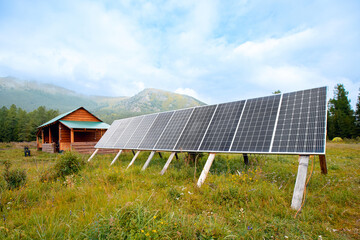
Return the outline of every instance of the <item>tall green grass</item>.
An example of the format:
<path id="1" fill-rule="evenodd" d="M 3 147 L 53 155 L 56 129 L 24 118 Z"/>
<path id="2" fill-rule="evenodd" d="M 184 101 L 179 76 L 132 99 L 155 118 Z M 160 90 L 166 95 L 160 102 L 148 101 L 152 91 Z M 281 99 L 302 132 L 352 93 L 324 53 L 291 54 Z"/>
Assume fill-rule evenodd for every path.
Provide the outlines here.
<path id="1" fill-rule="evenodd" d="M 25 158 L 21 149 L 8 147 L 0 152 L 0 162 L 7 160 L 12 163 L 12 167 L 25 169 L 27 176 L 26 184 L 17 189 L 9 190 L 4 179 L 0 178 L 0 239 L 355 239 L 359 239 L 360 199 L 360 144 L 336 144 L 330 143 L 327 149 L 328 176 L 321 174 L 318 158 L 316 158 L 312 177 L 307 188 L 306 202 L 301 212 L 294 218 L 296 212 L 290 208 L 291 201 L 298 165 L 297 156 L 249 155 L 250 164 L 245 166 L 241 155 L 217 155 L 205 183 L 200 189 L 196 187 L 196 182 L 206 161 L 207 153 L 195 163 L 184 164 L 185 154 L 180 154 L 179 160 L 174 159 L 168 170 L 162 177 L 159 173 L 167 160 L 167 153 L 162 160 L 156 154 L 146 171 L 140 171 L 149 153 L 141 153 L 133 166 L 125 170 L 132 157 L 132 153 L 124 153 L 114 165 L 110 167 L 110 163 L 115 154 L 98 155 L 77 172 L 63 177 L 41 181 L 41 177 L 47 174 L 50 169 L 55 169 L 63 155 L 36 152 L 33 148 L 31 158 Z M 87 160 L 88 155 L 78 155 L 81 161 Z M 0 171 L 4 171 L 2 163 Z"/>

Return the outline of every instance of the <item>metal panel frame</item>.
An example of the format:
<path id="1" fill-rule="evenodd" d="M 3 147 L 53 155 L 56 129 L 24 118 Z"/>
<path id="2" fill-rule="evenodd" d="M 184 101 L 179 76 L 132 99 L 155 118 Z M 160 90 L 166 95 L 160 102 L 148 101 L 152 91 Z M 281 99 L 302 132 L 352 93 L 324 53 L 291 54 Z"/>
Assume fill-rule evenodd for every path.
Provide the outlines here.
<path id="1" fill-rule="evenodd" d="M 175 152 L 208 152 L 215 153 L 238 154 L 263 154 L 286 155 L 324 155 L 326 151 L 326 136 L 327 108 L 325 103 L 325 107 L 324 138 L 323 152 L 298 152 L 300 151 L 292 152 L 285 151 L 273 152 L 272 150 L 275 136 L 278 125 L 278 121 L 284 93 L 282 93 L 280 97 L 279 103 L 277 111 L 276 118 L 272 135 L 269 151 L 260 152 L 258 151 L 230 151 L 233 146 L 237 131 L 238 131 L 248 100 L 255 99 L 259 99 L 257 98 L 246 99 L 240 116 L 236 128 L 235 133 L 233 137 L 228 151 L 223 151 L 199 150 L 202 144 L 215 115 L 217 111 L 219 104 L 209 105 L 204 106 L 194 107 L 177 110 L 166 111 L 161 113 L 170 112 L 174 112 L 173 113 L 170 118 L 156 142 L 153 148 L 149 149 L 145 148 L 139 148 L 142 142 L 146 136 L 159 115 L 160 113 L 155 113 L 142 116 L 143 118 L 138 125 L 125 145 L 123 149 L 136 150 L 168 151 Z M 196 108 L 200 108 L 204 107 L 215 106 L 216 105 L 216 107 L 207 126 L 203 136 L 202 136 L 200 144 L 197 150 L 179 149 L 175 149 L 184 132 Z M 187 110 L 185 109 L 192 109 L 192 110 L 172 149 L 163 149 L 155 148 L 163 134 L 166 130 L 173 117 L 177 111 Z M 141 140 L 136 148 L 126 148 L 126 146 L 133 135 L 145 117 L 151 115 L 157 115 L 154 119 Z M 315 88 L 297 91 L 293 92 L 299 92 L 309 90 L 319 89 L 319 97 L 320 95 L 320 91 L 323 87 Z M 124 130 L 118 139 L 119 139 L 129 126 L 135 117 L 129 122 Z M 325 101 L 327 101 L 328 89 L 329 88 L 325 87 Z M 113 149 L 119 149 L 112 146 L 110 147 L 99 147 L 106 149 L 108 148 Z M 116 131 L 116 128 L 104 145 L 106 144 Z M 117 127 L 121 126 L 121 121 L 120 123 Z M 270 97 L 271 95 L 264 97 Z"/>

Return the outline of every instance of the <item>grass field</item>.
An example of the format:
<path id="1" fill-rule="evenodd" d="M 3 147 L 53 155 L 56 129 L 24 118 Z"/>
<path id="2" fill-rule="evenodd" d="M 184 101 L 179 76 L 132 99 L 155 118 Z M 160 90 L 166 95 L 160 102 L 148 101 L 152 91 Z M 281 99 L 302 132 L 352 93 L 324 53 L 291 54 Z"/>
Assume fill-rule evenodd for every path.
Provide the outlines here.
<path id="1" fill-rule="evenodd" d="M 196 183 L 207 157 L 206 153 L 195 165 L 184 163 L 185 155 L 180 154 L 179 160 L 174 159 L 168 170 L 162 177 L 159 174 L 169 154 L 160 159 L 157 154 L 145 171 L 140 171 L 149 153 L 142 153 L 131 168 L 126 168 L 132 157 L 132 153 L 124 153 L 113 166 L 109 166 L 114 155 L 98 155 L 77 174 L 48 181 L 40 181 L 59 160 L 60 154 L 48 154 L 31 149 L 32 156 L 25 158 L 21 147 L 3 143 L 0 147 L 0 162 L 7 160 L 12 163 L 11 169 L 24 169 L 27 175 L 26 184 L 18 189 L 9 190 L 4 179 L 0 176 L 0 239 L 360 239 L 360 144 L 340 144 L 328 143 L 327 148 L 328 175 L 321 175 L 318 157 L 315 158 L 313 173 L 307 188 L 306 201 L 302 211 L 294 218 L 296 212 L 290 208 L 291 201 L 298 165 L 297 156 L 250 155 L 250 164 L 245 166 L 241 155 L 217 155 L 209 175 L 201 189 L 196 188 Z M 79 159 L 86 160 L 90 155 L 78 155 Z M 3 175 L 4 165 L 0 164 L 0 171 Z M 314 158 L 311 158 L 308 175 Z"/>

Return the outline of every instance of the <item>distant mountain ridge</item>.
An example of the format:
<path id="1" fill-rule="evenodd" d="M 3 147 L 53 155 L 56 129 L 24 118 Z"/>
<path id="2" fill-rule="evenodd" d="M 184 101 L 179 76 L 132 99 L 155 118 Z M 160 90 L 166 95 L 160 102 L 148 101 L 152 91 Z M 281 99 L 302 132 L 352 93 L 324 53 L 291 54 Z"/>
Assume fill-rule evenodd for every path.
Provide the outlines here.
<path id="1" fill-rule="evenodd" d="M 50 84 L 46 84 L 33 81 L 20 80 L 12 77 L 0 77 L 0 107 L 4 106 L 9 107 L 13 104 L 27 111 L 32 111 L 40 106 L 44 106 L 49 109 L 56 109 L 62 112 L 66 112 L 80 106 L 84 107 L 96 115 L 104 121 L 110 123 L 114 120 L 120 118 L 170 110 L 185 108 L 202 105 L 206 104 L 192 97 L 156 89 L 148 88 L 131 97 L 115 97 L 93 96 L 83 95 L 67 89 Z"/>

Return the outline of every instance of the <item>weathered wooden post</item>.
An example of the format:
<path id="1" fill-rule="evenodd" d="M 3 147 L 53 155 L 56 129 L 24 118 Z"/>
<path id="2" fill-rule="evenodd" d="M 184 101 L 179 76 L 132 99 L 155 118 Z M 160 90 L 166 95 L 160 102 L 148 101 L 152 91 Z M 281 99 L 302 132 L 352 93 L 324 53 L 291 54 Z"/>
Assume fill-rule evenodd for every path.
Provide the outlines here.
<path id="1" fill-rule="evenodd" d="M 175 154 L 176 156 L 176 153 L 174 152 L 172 152 L 169 157 L 161 172 L 161 175 L 163 175 L 169 166 Z"/>
<path id="2" fill-rule="evenodd" d="M 95 149 L 95 150 L 88 160 L 89 163 L 91 159 L 95 156 L 99 149 Z"/>
<path id="3" fill-rule="evenodd" d="M 302 155 L 300 156 L 299 157 L 299 163 L 297 176 L 292 199 L 291 207 L 296 210 L 299 210 L 302 204 L 303 196 L 306 182 L 306 178 L 309 160 L 309 156 L 307 155 Z"/>
<path id="4" fill-rule="evenodd" d="M 201 174 L 198 180 L 197 185 L 198 187 L 202 187 L 201 186 L 204 182 L 207 176 L 212 164 L 215 157 L 215 153 L 210 153 L 205 165 Z"/>
<path id="5" fill-rule="evenodd" d="M 325 155 L 319 155 L 319 160 L 322 174 L 327 174 L 327 170 L 326 157 Z"/>
<path id="6" fill-rule="evenodd" d="M 119 150 L 119 151 L 111 163 L 110 166 L 114 164 L 120 155 L 122 151 L 123 150 Z"/>
<path id="7" fill-rule="evenodd" d="M 143 172 L 147 167 L 152 159 L 155 153 L 155 151 L 152 151 L 149 156 L 142 169 Z"/>
<path id="8" fill-rule="evenodd" d="M 137 151 L 135 155 L 134 153 L 134 156 L 128 166 L 127 169 L 133 164 L 140 153 L 140 151 Z"/>

